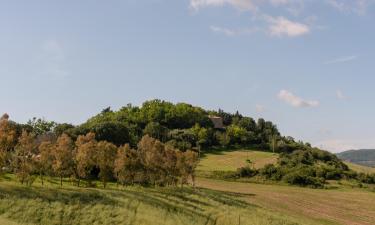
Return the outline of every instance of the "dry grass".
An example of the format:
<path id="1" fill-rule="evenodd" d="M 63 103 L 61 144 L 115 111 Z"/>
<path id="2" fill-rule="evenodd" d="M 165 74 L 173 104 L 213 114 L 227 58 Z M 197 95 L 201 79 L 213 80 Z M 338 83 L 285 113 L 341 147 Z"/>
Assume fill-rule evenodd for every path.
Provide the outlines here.
<path id="1" fill-rule="evenodd" d="M 243 199 L 252 204 L 257 205 L 283 213 L 289 216 L 309 221 L 313 221 L 317 224 L 342 224 L 371 225 L 375 224 L 375 193 L 357 188 L 352 189 L 346 188 L 342 188 L 335 190 L 319 190 L 286 186 L 254 184 L 222 181 L 200 178 L 198 181 L 198 186 L 215 190 L 234 192 L 247 195 Z"/>
<path id="2" fill-rule="evenodd" d="M 218 151 L 205 154 L 202 158 L 197 169 L 201 171 L 236 171 L 237 169 L 246 165 L 246 161 L 247 159 L 251 160 L 254 164 L 254 168 L 260 168 L 267 164 L 276 162 L 279 154 L 275 154 L 268 152 L 257 151 L 247 150 L 237 150 L 235 151 Z"/>

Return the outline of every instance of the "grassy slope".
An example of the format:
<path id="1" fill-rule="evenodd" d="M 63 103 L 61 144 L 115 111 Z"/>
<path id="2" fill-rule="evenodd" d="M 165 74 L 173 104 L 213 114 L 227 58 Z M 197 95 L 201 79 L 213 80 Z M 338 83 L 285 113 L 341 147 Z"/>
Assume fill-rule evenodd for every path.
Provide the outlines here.
<path id="1" fill-rule="evenodd" d="M 235 171 L 239 168 L 246 165 L 246 159 L 250 159 L 254 164 L 255 168 L 260 168 L 269 163 L 275 163 L 279 155 L 271 153 L 259 151 L 245 150 L 237 150 L 235 151 L 215 151 L 205 154 L 202 158 L 197 170 L 204 171 Z"/>
<path id="2" fill-rule="evenodd" d="M 298 220 L 264 208 L 256 206 L 249 202 L 242 200 L 247 194 L 198 188 L 195 190 L 191 188 L 152 188 L 134 187 L 118 188 L 114 185 L 105 190 L 100 188 L 92 189 L 71 187 L 66 181 L 62 189 L 55 184 L 48 183 L 43 187 L 37 182 L 31 187 L 26 187 L 16 183 L 12 178 L 5 181 L 0 181 L 0 224 L 46 224 L 50 225 L 57 224 L 167 224 L 174 224 L 240 224 L 247 224 L 251 225 L 282 224 L 307 224 L 302 220 Z"/>
<path id="3" fill-rule="evenodd" d="M 311 223 L 316 224 L 358 224 L 369 225 L 374 224 L 375 218 L 375 193 L 356 188 L 342 188 L 335 190 L 313 189 L 274 185 L 266 185 L 245 183 L 231 182 L 201 178 L 197 181 L 199 186 L 215 190 L 235 192 L 247 196 L 243 198 L 247 202 L 269 209 L 271 209 L 297 219 L 303 224 Z"/>

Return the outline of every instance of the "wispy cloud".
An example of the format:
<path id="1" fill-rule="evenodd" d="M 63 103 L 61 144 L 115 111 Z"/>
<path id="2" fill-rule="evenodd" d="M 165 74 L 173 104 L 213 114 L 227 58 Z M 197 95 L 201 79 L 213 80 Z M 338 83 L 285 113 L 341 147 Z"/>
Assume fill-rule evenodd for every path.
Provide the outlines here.
<path id="1" fill-rule="evenodd" d="M 275 18 L 271 17 L 267 17 L 267 21 L 269 22 L 269 28 L 268 28 L 270 36 L 284 37 L 282 36 L 292 37 L 296 37 L 304 35 L 309 33 L 310 29 L 308 25 L 297 22 L 294 22 L 287 19 L 283 17 L 279 17 Z"/>
<path id="2" fill-rule="evenodd" d="M 375 3 L 375 1 L 373 0 L 326 0 L 329 5 L 338 10 L 345 13 L 355 13 L 359 15 L 363 15 L 366 14 L 367 10 L 370 5 Z"/>
<path id="3" fill-rule="evenodd" d="M 257 6 L 255 4 L 253 0 L 190 0 L 190 7 L 195 10 L 198 10 L 202 8 L 209 7 L 221 7 L 227 5 L 231 6 L 239 10 L 244 11 L 255 11 L 257 10 Z"/>
<path id="4" fill-rule="evenodd" d="M 277 97 L 282 101 L 294 107 L 302 108 L 306 107 L 316 107 L 320 105 L 319 101 L 313 100 L 306 100 L 300 97 L 295 95 L 291 92 L 287 90 L 282 90 L 278 93 Z"/>
<path id="5" fill-rule="evenodd" d="M 261 31 L 273 37 L 298 37 L 310 33 L 311 31 L 310 25 L 303 23 L 304 22 L 293 21 L 282 16 L 273 17 L 274 10 L 270 10 L 269 8 L 275 7 L 283 9 L 294 15 L 299 14 L 304 5 L 303 0 L 267 0 L 263 1 L 251 0 L 190 0 L 190 8 L 196 11 L 208 7 L 217 7 L 230 6 L 238 10 L 251 13 L 253 17 L 253 21 L 257 22 L 257 28 L 248 28 L 236 29 L 218 26 L 211 26 L 210 29 L 214 32 L 223 34 L 227 36 L 234 36 L 246 34 L 251 34 L 255 32 Z M 261 7 L 264 5 L 268 5 L 268 7 Z M 270 14 L 266 13 L 269 11 L 273 13 Z"/>
<path id="6" fill-rule="evenodd" d="M 353 61 L 358 59 L 360 57 L 356 55 L 350 55 L 352 56 L 347 56 L 341 57 L 331 60 L 328 61 L 323 64 L 329 65 L 332 64 L 343 63 Z"/>
<path id="7" fill-rule="evenodd" d="M 223 34 L 227 36 L 234 36 L 245 35 L 249 35 L 254 33 L 260 30 L 256 28 L 249 28 L 231 29 L 223 27 L 216 26 L 212 26 L 210 27 L 211 31 L 212 31 L 216 33 Z"/>

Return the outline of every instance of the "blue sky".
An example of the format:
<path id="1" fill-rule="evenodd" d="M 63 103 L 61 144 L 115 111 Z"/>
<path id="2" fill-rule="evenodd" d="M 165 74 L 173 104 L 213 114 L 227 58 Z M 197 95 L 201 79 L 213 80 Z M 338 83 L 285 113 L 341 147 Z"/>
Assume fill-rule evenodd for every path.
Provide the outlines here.
<path id="1" fill-rule="evenodd" d="M 174 102 L 187 102 L 210 109 L 222 109 L 232 112 L 239 111 L 254 118 L 262 117 L 275 122 L 283 133 L 312 143 L 317 146 L 336 151 L 354 148 L 375 148 L 374 68 L 375 48 L 375 0 L 160 0 L 121 0 L 11 1 L 2 1 L 0 9 L 0 111 L 9 113 L 13 120 L 24 122 L 35 116 L 62 122 L 81 123 L 107 106 L 117 109 L 130 102 L 137 105 L 148 99 L 158 98 Z"/>

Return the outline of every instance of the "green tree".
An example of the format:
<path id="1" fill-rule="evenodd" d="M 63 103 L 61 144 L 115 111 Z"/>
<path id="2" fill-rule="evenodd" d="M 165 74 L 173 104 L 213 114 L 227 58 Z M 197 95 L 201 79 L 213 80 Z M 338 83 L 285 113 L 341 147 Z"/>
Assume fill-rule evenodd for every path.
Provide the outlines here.
<path id="1" fill-rule="evenodd" d="M 144 136 L 145 135 L 149 135 L 149 136 L 157 139 L 162 141 L 166 141 L 167 140 L 168 130 L 169 129 L 164 126 L 160 125 L 160 123 L 156 122 L 152 122 L 148 123 L 143 131 Z"/>
<path id="2" fill-rule="evenodd" d="M 56 123 L 52 121 L 47 121 L 44 119 L 34 117 L 34 118 L 28 121 L 27 124 L 28 125 L 32 127 L 33 133 L 36 133 L 34 134 L 39 135 L 47 133 L 53 131 L 56 125 Z"/>

